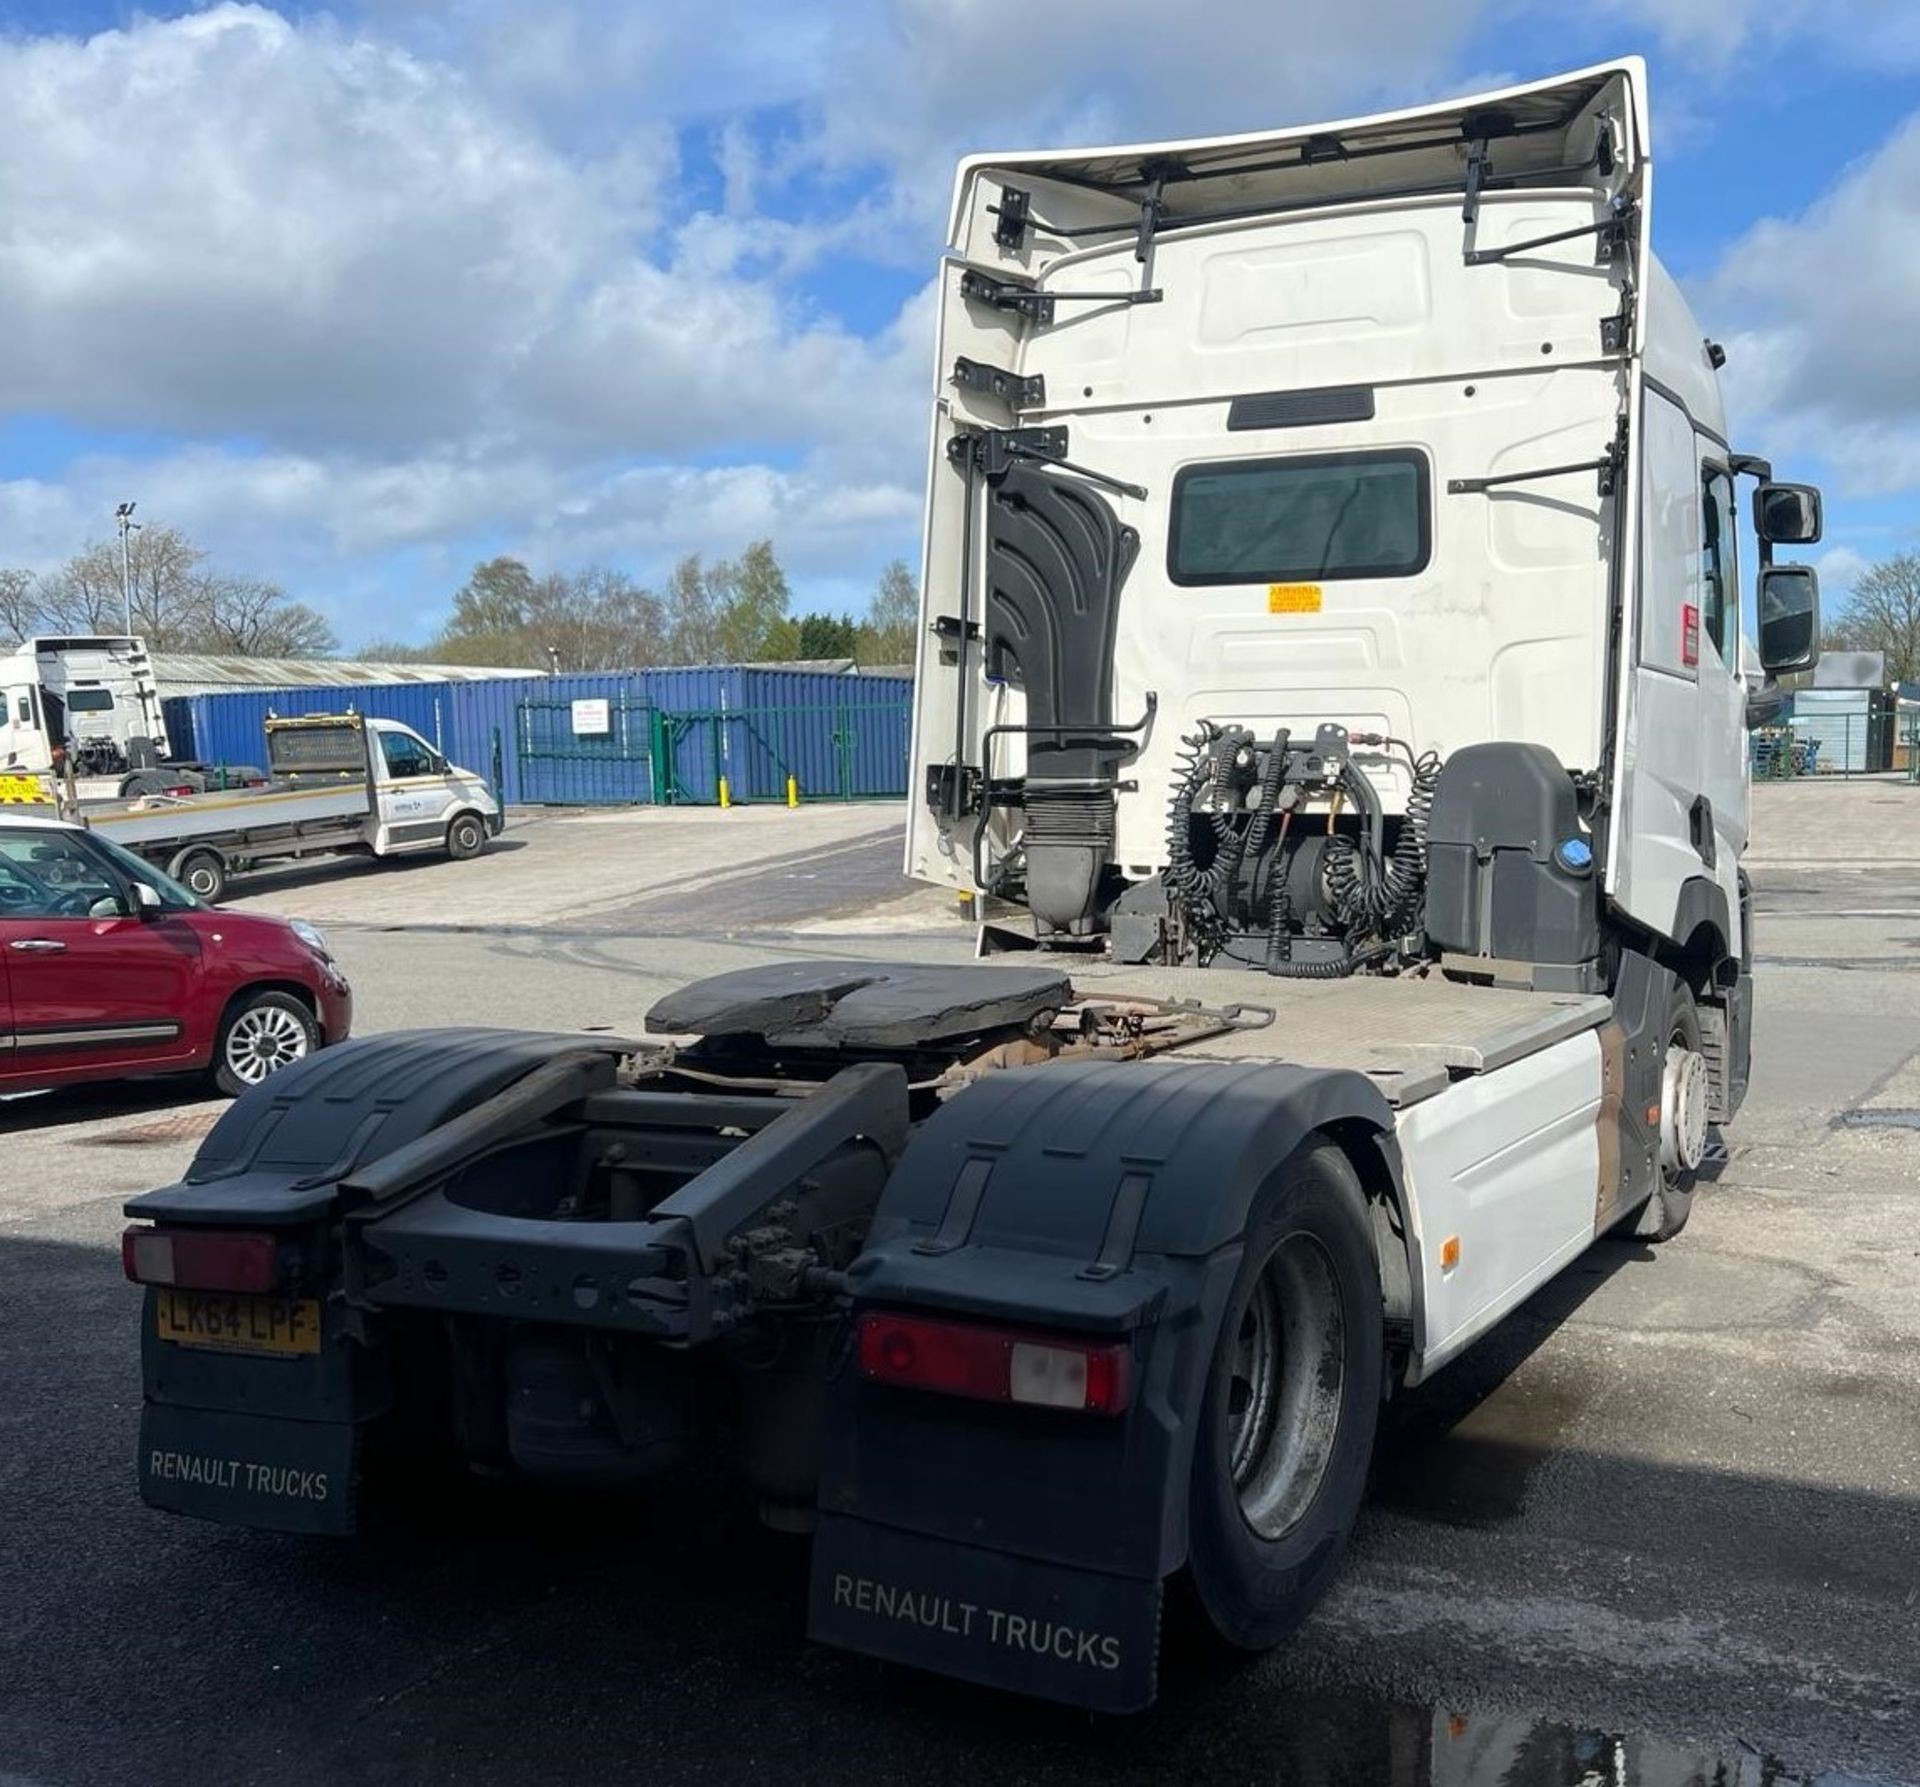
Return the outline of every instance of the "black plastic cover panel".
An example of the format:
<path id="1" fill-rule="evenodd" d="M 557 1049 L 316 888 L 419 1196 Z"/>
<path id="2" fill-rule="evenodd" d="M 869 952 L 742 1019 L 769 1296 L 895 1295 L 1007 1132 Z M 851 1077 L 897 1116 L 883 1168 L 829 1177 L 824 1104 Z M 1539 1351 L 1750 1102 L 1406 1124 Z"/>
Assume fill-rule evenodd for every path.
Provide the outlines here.
<path id="1" fill-rule="evenodd" d="M 1137 553 L 1138 539 L 1094 488 L 1065 474 L 1017 462 L 990 491 L 984 636 L 989 676 L 1017 681 L 1026 689 L 1028 726 L 1062 730 L 1036 733 L 1027 743 L 1030 776 L 1087 777 L 1109 774 L 1115 752 L 1104 730 L 1112 725 L 1113 651 L 1120 591 Z"/>
<path id="2" fill-rule="evenodd" d="M 1375 413 L 1375 395 L 1371 386 L 1347 386 L 1245 395 L 1234 398 L 1229 408 L 1228 427 L 1231 432 L 1373 420 Z"/>
<path id="3" fill-rule="evenodd" d="M 646 1017 L 649 1032 L 720 1037 L 749 1036 L 788 1046 L 910 1048 L 960 1040 L 989 1031 L 1023 1027 L 1068 1003 L 1073 995 L 1065 973 L 1042 967 L 935 967 L 907 964 L 809 961 L 741 969 L 699 981 L 656 1002 Z"/>

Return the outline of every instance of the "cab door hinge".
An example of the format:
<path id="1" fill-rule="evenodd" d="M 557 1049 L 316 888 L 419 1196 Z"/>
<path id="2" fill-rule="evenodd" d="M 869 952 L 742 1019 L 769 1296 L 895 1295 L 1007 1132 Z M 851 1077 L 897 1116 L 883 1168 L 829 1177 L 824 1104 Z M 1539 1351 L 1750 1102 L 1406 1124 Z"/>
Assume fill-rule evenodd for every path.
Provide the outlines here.
<path id="1" fill-rule="evenodd" d="M 960 389 L 992 395 L 1013 409 L 1040 408 L 1045 407 L 1045 382 L 1043 374 L 1022 375 L 962 356 L 955 359 L 951 382 Z"/>

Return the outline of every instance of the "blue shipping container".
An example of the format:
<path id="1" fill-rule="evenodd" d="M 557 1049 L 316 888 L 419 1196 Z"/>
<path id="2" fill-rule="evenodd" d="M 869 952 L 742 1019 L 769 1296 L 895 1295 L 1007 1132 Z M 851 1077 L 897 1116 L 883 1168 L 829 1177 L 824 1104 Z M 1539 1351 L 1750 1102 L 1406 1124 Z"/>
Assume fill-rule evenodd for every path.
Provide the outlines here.
<path id="1" fill-rule="evenodd" d="M 321 713 L 352 712 L 406 723 L 456 761 L 465 761 L 450 737 L 452 685 L 442 683 L 341 688 L 308 687 L 195 695 L 168 701 L 166 708 L 170 737 L 176 755 L 186 755 L 180 735 L 174 732 L 174 712 L 182 707 L 187 711 L 193 759 L 211 764 L 265 766 L 265 719 Z M 485 774 L 485 763 L 466 762 L 465 766 Z"/>
<path id="2" fill-rule="evenodd" d="M 352 710 L 408 724 L 455 762 L 491 779 L 496 737 L 501 755 L 501 787 L 508 802 L 538 804 L 715 804 L 722 775 L 737 801 L 783 801 L 791 775 L 802 799 L 896 797 L 906 792 L 911 680 L 728 665 L 438 684 L 237 692 L 170 699 L 165 710 L 176 753 L 218 763 L 262 763 L 265 722 L 268 716 Z"/>

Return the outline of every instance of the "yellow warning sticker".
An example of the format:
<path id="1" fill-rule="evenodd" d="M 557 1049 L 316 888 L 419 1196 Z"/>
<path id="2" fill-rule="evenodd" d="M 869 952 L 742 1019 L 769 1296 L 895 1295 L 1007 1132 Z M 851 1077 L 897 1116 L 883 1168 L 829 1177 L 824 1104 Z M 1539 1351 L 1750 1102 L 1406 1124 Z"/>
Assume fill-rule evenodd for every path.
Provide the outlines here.
<path id="1" fill-rule="evenodd" d="M 0 773 L 0 803 L 13 804 L 52 804 L 52 798 L 37 776 L 5 773 Z"/>
<path id="2" fill-rule="evenodd" d="M 1268 612 L 1275 614 L 1318 613 L 1322 611 L 1322 589 L 1318 584 L 1304 583 L 1275 583 L 1268 586 Z"/>

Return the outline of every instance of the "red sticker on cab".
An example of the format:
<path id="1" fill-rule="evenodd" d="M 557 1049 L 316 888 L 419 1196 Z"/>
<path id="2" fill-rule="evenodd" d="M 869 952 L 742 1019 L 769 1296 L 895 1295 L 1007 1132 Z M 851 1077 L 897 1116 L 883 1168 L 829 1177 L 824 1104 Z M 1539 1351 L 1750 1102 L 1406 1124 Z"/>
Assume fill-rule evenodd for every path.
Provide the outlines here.
<path id="1" fill-rule="evenodd" d="M 1683 665 L 1696 668 L 1699 661 L 1700 619 L 1700 610 L 1697 605 L 1685 604 L 1681 611 L 1682 626 L 1681 653 Z"/>

